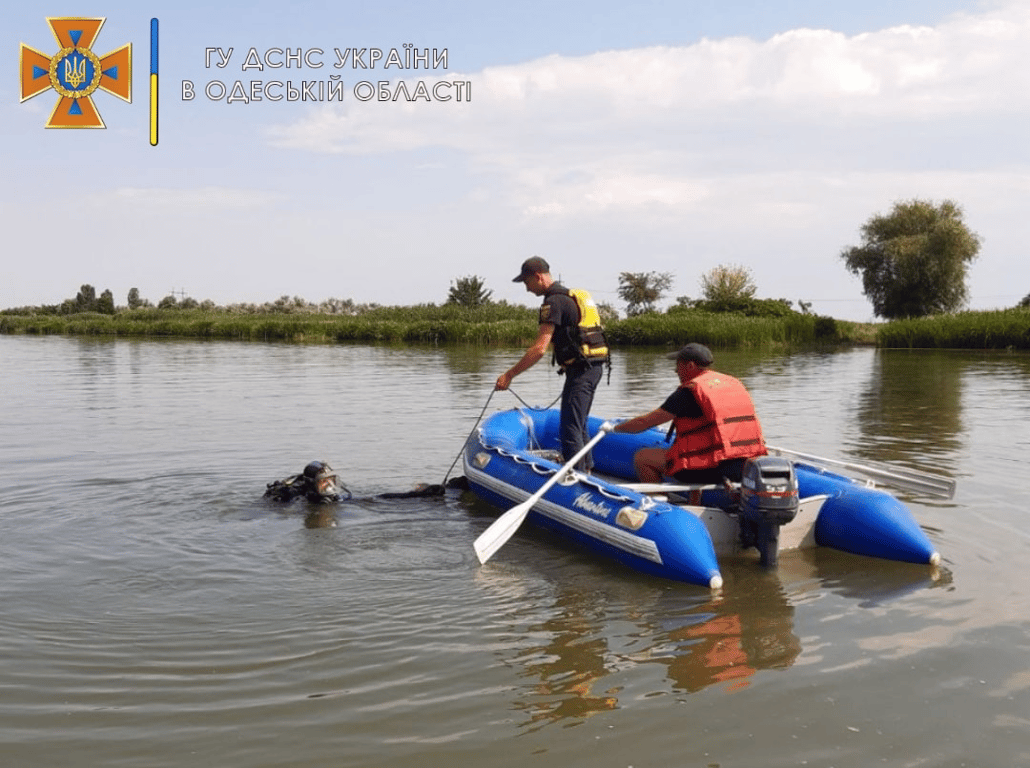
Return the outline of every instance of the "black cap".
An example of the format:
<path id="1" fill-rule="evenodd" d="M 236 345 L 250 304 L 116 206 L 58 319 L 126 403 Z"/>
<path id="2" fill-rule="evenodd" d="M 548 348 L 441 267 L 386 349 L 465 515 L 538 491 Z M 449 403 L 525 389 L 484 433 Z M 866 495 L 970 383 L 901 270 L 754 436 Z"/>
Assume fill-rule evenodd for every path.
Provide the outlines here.
<path id="1" fill-rule="evenodd" d="M 523 282 L 529 276 L 533 274 L 549 273 L 550 270 L 548 262 L 542 258 L 537 256 L 533 256 L 523 262 L 520 274 L 512 280 L 515 282 Z"/>
<path id="2" fill-rule="evenodd" d="M 708 367 L 713 361 L 713 356 L 708 347 L 698 343 L 688 343 L 677 351 L 666 355 L 666 359 L 671 359 L 682 360 L 688 362 L 693 362 L 702 367 Z"/>

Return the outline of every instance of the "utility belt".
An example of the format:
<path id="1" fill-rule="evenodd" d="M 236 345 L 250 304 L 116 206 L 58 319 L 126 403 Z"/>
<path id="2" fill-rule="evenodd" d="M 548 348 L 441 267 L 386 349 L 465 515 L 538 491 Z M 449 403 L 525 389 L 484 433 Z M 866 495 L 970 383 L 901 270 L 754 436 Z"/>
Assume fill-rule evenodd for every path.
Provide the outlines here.
<path id="1" fill-rule="evenodd" d="M 606 357 L 604 358 L 588 359 L 572 361 L 566 365 L 559 365 L 557 372 L 558 375 L 564 375 L 567 369 L 571 375 L 580 375 L 590 369 L 597 367 L 599 368 L 607 366 L 607 374 L 608 384 L 610 384 L 611 369 L 610 358 Z"/>
<path id="2" fill-rule="evenodd" d="M 558 375 L 563 374 L 566 370 L 579 371 L 596 366 L 603 366 L 607 361 L 605 357 L 591 360 L 575 360 L 565 364 L 560 364 L 557 371 Z"/>

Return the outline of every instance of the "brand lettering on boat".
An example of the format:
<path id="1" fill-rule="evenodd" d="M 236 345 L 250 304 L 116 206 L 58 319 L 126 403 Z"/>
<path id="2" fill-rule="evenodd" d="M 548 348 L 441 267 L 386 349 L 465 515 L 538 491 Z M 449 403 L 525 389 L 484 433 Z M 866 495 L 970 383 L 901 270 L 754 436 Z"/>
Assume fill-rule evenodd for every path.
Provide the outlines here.
<path id="1" fill-rule="evenodd" d="M 590 493 L 583 493 L 573 501 L 573 506 L 582 510 L 596 515 L 600 517 L 607 517 L 612 509 L 605 503 L 593 500 Z"/>

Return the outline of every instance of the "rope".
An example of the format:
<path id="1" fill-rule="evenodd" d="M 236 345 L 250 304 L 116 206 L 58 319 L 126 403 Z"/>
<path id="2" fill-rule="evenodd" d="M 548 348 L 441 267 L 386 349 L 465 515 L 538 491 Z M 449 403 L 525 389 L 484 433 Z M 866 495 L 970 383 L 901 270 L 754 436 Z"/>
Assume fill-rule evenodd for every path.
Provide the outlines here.
<path id="1" fill-rule="evenodd" d="M 333 471 L 334 482 L 339 493 L 328 495 L 319 495 L 314 479 L 303 473 L 267 484 L 264 496 L 280 502 L 288 502 L 302 496 L 306 497 L 310 501 L 347 501 L 353 499 L 353 494 L 339 479 Z M 473 426 L 440 485 L 422 485 L 411 491 L 378 494 L 378 498 L 389 499 L 397 499 L 436 496 L 442 496 L 448 488 L 467 488 L 467 482 L 463 476 L 449 481 L 450 475 L 482 420 L 496 390 L 492 388 Z M 509 389 L 512 395 L 528 410 L 547 410 L 554 407 L 561 395 L 543 409 L 531 406 L 515 392 Z M 331 467 L 325 465 L 326 470 L 332 472 Z"/>
<path id="2" fill-rule="evenodd" d="M 469 433 L 462 445 L 452 464 L 445 475 L 442 485 L 446 487 L 449 476 L 451 472 L 454 468 L 483 417 L 496 389 L 491 389 L 490 393 L 472 429 Z"/>
<path id="3" fill-rule="evenodd" d="M 446 487 L 450 475 L 464 451 L 469 441 L 482 420 L 496 389 L 492 389 L 472 429 L 469 433 L 462 445 L 462 446 L 447 472 L 444 478 L 442 485 Z M 554 407 L 561 398 L 560 394 L 551 404 L 543 408 L 536 408 L 530 405 L 520 396 L 513 390 L 509 388 L 508 390 L 527 410 L 548 410 Z"/>
<path id="4" fill-rule="evenodd" d="M 521 397 L 517 393 L 510 389 L 508 390 L 527 410 L 549 410 L 553 408 L 561 398 L 560 393 L 558 396 L 551 404 L 542 408 L 531 406 Z"/>

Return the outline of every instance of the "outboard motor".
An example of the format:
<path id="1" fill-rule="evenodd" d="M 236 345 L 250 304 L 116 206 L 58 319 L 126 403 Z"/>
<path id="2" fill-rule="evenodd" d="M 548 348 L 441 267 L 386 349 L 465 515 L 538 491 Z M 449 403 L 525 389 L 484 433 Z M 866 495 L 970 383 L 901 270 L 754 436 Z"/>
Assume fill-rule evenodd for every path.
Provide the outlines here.
<path id="1" fill-rule="evenodd" d="M 773 567 L 777 562 L 779 527 L 794 520 L 798 510 L 798 484 L 793 465 L 790 461 L 781 457 L 763 456 L 748 459 L 744 465 L 741 484 L 740 511 L 741 543 L 744 548 L 754 546 L 759 550 L 762 566 Z"/>

